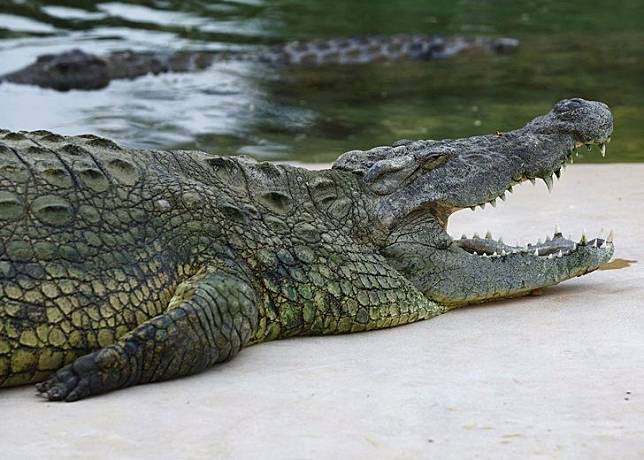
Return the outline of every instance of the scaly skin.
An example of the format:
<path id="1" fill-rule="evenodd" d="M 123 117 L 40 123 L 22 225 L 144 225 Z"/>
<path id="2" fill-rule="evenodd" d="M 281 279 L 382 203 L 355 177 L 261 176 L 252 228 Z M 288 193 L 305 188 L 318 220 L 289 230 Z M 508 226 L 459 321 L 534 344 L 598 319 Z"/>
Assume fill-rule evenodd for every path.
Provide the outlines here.
<path id="1" fill-rule="evenodd" d="M 112 79 L 132 79 L 148 74 L 157 74 L 169 72 L 186 72 L 203 70 L 217 61 L 234 60 L 289 65 L 361 64 L 375 61 L 418 60 L 441 59 L 450 57 L 468 49 L 481 49 L 498 53 L 513 51 L 518 45 L 518 40 L 511 38 L 466 37 L 456 36 L 445 38 L 427 35 L 395 35 L 389 37 L 373 36 L 357 38 L 318 40 L 303 42 L 295 42 L 249 51 L 223 51 L 201 50 L 151 52 L 147 51 L 115 51 L 102 56 L 92 54 L 76 49 L 57 54 L 42 55 L 33 63 L 23 68 L 0 77 L 0 82 L 7 81 L 19 84 L 29 84 L 62 91 L 73 89 L 92 90 L 105 88 Z"/>
<path id="2" fill-rule="evenodd" d="M 233 357 L 243 347 L 268 340 L 298 335 L 331 334 L 386 328 L 432 317 L 458 305 L 520 295 L 593 270 L 612 255 L 612 244 L 597 240 L 574 247 L 558 234 L 552 242 L 494 258 L 472 253 L 505 247 L 502 243 L 477 239 L 453 241 L 445 231 L 447 216 L 454 210 L 489 200 L 505 177 L 532 177 L 532 167 L 549 172 L 576 142 L 605 142 L 613 129 L 609 110 L 601 103 L 573 100 L 560 102 L 550 114 L 504 137 L 486 136 L 454 141 L 419 141 L 362 152 L 346 152 L 330 170 L 314 171 L 235 158 L 214 157 L 201 152 L 127 150 L 96 136 L 65 137 L 43 131 L 0 134 L 0 387 L 39 382 L 38 389 L 48 399 L 71 401 L 123 387 L 191 374 Z M 488 174 L 502 166 L 495 179 L 475 175 L 477 168 Z M 569 254 L 549 259 L 548 255 L 561 248 Z M 537 138 L 535 150 L 524 148 Z"/>

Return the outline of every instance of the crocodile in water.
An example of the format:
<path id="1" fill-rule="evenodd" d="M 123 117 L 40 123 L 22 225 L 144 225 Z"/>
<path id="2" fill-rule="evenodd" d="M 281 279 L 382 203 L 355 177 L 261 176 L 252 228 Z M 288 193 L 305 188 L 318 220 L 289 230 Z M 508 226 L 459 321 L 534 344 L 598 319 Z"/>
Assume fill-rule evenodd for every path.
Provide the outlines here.
<path id="1" fill-rule="evenodd" d="M 389 37 L 373 36 L 361 38 L 319 40 L 304 42 L 296 42 L 250 51 L 167 51 L 163 52 L 141 51 L 115 51 L 101 56 L 76 49 L 58 54 L 40 55 L 35 62 L 19 70 L 0 76 L 0 82 L 5 81 L 21 84 L 29 84 L 62 91 L 73 89 L 94 90 L 106 87 L 112 79 L 132 79 L 148 74 L 158 74 L 168 72 L 185 72 L 203 70 L 217 61 L 232 60 L 252 61 L 290 65 L 359 64 L 384 60 L 389 61 L 405 59 L 422 60 L 447 58 L 468 49 L 481 49 L 498 53 L 513 51 L 518 45 L 518 40 L 510 38 L 466 37 L 457 36 L 445 38 L 426 35 L 395 35 Z"/>
<path id="2" fill-rule="evenodd" d="M 549 187 L 578 146 L 598 144 L 603 153 L 612 132 L 612 116 L 606 104 L 576 99 L 559 101 L 549 113 L 514 131 L 454 140 L 405 141 L 364 151 L 344 152 L 329 170 L 318 171 L 190 151 L 131 150 L 94 135 L 66 137 L 44 131 L 0 133 L 0 388 L 38 382 L 38 391 L 51 400 L 74 400 L 128 386 L 188 375 L 234 357 L 244 346 L 297 335 L 333 334 L 380 329 L 434 317 L 454 307 L 522 295 L 595 270 L 613 255 L 612 237 L 572 242 L 557 231 L 548 241 L 517 248 L 487 237 L 452 239 L 445 229 L 451 212 L 496 202 L 521 181 L 542 178 Z"/>

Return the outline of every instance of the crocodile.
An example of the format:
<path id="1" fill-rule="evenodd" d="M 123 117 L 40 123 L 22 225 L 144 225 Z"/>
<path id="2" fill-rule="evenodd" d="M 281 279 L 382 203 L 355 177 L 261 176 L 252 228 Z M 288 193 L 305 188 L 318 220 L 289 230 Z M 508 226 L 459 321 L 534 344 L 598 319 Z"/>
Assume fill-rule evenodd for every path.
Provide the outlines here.
<path id="1" fill-rule="evenodd" d="M 0 388 L 35 383 L 39 394 L 51 400 L 71 401 L 137 384 L 160 381 L 196 373 L 234 357 L 242 348 L 262 342 L 294 336 L 336 334 L 387 328 L 430 318 L 460 306 L 525 295 L 593 271 L 610 259 L 614 250 L 612 236 L 574 241 L 557 230 L 549 240 L 517 247 L 486 236 L 452 238 L 447 231 L 448 216 L 458 210 L 493 204 L 520 182 L 541 177 L 549 187 L 578 147 L 596 145 L 603 152 L 613 130 L 611 111 L 604 103 L 575 98 L 559 101 L 550 112 L 513 131 L 452 140 L 402 140 L 391 145 L 346 152 L 329 169 L 316 171 L 238 157 L 220 157 L 197 151 L 130 150 L 95 135 L 68 137 L 45 131 L 0 132 Z"/>
<path id="2" fill-rule="evenodd" d="M 239 60 L 288 65 L 360 64 L 377 61 L 445 59 L 468 49 L 481 49 L 498 53 L 513 51 L 518 45 L 518 40 L 511 38 L 470 37 L 454 36 L 445 38 L 428 35 L 396 35 L 392 36 L 370 36 L 359 38 L 333 39 L 295 42 L 254 50 L 232 50 L 150 51 L 138 51 L 126 50 L 114 51 L 102 56 L 75 49 L 57 54 L 40 55 L 35 62 L 19 70 L 0 76 L 0 80 L 20 84 L 35 85 L 60 91 L 67 91 L 72 89 L 93 90 L 105 88 L 114 79 L 133 79 L 148 74 L 159 74 L 169 72 L 186 72 L 204 70 L 217 61 Z"/>

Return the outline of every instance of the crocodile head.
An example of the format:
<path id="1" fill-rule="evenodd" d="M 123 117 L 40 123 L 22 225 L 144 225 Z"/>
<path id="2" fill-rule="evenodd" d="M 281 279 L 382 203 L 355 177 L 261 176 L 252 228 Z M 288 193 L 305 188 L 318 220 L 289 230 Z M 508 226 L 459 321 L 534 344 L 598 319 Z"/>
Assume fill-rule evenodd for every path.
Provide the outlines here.
<path id="1" fill-rule="evenodd" d="M 15 72 L 2 76 L 4 80 L 16 83 L 37 85 L 46 88 L 50 88 L 60 91 L 66 91 L 73 89 L 93 90 L 106 87 L 110 81 L 108 63 L 103 59 L 96 55 L 84 52 L 78 49 L 58 54 L 48 54 L 39 56 L 34 63 Z"/>
<path id="2" fill-rule="evenodd" d="M 488 203 L 493 205 L 518 183 L 540 178 L 552 189 L 554 176 L 559 177 L 566 162 L 571 161 L 576 148 L 597 144 L 603 155 L 613 129 L 612 116 L 608 107 L 603 103 L 574 98 L 558 102 L 548 114 L 534 119 L 522 128 L 509 132 L 452 140 L 401 141 L 391 146 L 344 153 L 334 164 L 334 168 L 348 170 L 360 175 L 372 198 L 374 215 L 390 235 L 381 250 L 394 267 L 406 274 L 427 296 L 448 305 L 457 305 L 520 295 L 594 270 L 613 255 L 612 238 L 590 240 L 584 235 L 578 243 L 564 238 L 558 228 L 548 241 L 519 247 L 484 237 L 453 239 L 447 232 L 448 217 L 460 209 L 483 207 Z"/>

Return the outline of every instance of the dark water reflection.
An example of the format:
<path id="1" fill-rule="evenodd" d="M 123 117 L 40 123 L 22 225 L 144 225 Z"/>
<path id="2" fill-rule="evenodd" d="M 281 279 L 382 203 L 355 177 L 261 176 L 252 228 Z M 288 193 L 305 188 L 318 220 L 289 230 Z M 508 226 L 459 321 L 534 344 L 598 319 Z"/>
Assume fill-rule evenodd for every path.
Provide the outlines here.
<path id="1" fill-rule="evenodd" d="M 0 126 L 12 129 L 50 129 L 65 133 L 93 132 L 106 135 L 126 145 L 166 148 L 197 148 L 218 153 L 245 153 L 260 157 L 314 161 L 329 161 L 345 150 L 387 144 L 399 138 L 445 138 L 508 130 L 517 127 L 561 98 L 575 96 L 606 101 L 614 110 L 617 128 L 607 156 L 611 161 L 643 161 L 644 153 L 644 1 L 585 2 L 533 1 L 309 0 L 232 0 L 215 2 L 155 0 L 104 2 L 81 0 L 49 1 L 0 0 L 0 74 L 24 66 L 38 55 L 77 47 L 95 53 L 127 48 L 139 50 L 246 48 L 296 39 L 394 33 L 480 34 L 513 36 L 522 40 L 520 52 L 506 57 L 472 53 L 441 61 L 279 69 L 256 63 L 222 62 L 201 73 L 149 76 L 133 81 L 116 81 L 103 91 L 59 93 L 37 88 L 7 84 L 0 85 Z M 597 150 L 585 154 L 584 161 L 598 161 Z"/>

